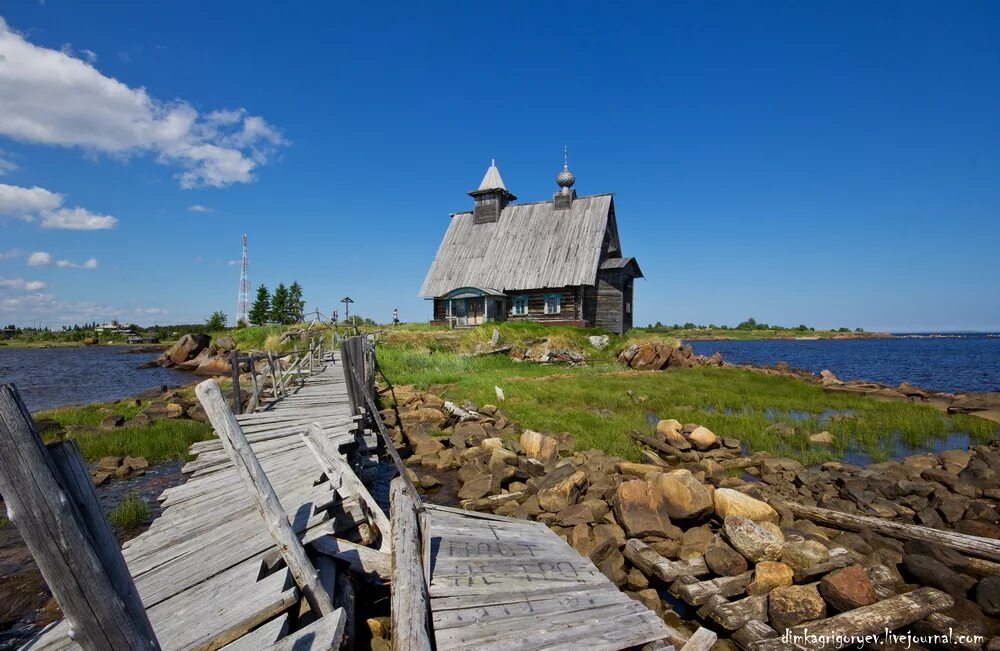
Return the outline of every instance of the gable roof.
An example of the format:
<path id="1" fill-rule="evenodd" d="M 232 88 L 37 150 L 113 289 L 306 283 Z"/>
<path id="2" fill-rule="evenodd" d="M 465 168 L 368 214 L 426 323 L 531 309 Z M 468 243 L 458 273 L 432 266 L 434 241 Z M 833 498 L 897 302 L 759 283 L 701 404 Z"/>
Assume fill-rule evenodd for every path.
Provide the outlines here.
<path id="1" fill-rule="evenodd" d="M 454 289 L 462 287 L 488 288 L 503 291 L 595 284 L 609 218 L 613 211 L 613 198 L 610 193 L 576 198 L 568 209 L 555 210 L 552 201 L 505 205 L 496 222 L 475 224 L 472 212 L 458 213 L 453 216 L 420 291 L 420 297 L 441 296 Z"/>

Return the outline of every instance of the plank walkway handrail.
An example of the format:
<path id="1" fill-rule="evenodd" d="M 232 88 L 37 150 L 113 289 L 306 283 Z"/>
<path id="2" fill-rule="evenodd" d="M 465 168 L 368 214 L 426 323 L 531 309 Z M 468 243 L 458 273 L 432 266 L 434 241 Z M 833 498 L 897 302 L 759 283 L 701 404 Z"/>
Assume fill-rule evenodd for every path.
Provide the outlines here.
<path id="1" fill-rule="evenodd" d="M 6 501 L 9 519 L 15 524 L 70 625 L 70 637 L 86 648 L 119 650 L 134 649 L 159 650 L 159 644 L 113 533 L 104 517 L 96 494 L 76 443 L 71 440 L 45 446 L 35 429 L 29 413 L 13 384 L 0 384 L 0 492 Z"/>

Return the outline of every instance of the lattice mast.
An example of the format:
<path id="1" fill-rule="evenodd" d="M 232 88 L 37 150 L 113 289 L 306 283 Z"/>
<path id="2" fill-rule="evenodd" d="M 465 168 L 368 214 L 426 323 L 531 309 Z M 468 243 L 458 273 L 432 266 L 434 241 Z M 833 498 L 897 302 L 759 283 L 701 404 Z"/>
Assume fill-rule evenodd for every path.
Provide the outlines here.
<path id="1" fill-rule="evenodd" d="M 237 324 L 241 321 L 245 324 L 249 324 L 249 289 L 248 268 L 247 235 L 243 233 L 242 240 L 242 250 L 241 271 L 240 288 L 238 300 L 237 315 Z"/>

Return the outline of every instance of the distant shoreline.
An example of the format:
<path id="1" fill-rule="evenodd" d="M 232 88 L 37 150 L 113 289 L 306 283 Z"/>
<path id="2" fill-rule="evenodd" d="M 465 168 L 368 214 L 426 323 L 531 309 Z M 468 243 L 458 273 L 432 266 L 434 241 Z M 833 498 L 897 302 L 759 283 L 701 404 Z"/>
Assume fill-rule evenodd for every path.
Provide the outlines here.
<path id="1" fill-rule="evenodd" d="M 826 332 L 818 333 L 789 333 L 763 332 L 756 334 L 751 331 L 745 331 L 737 335 L 729 334 L 689 335 L 677 335 L 684 341 L 734 341 L 757 340 L 809 341 L 826 340 L 890 339 L 896 338 L 900 336 L 891 333 L 875 332 L 853 333 Z"/>

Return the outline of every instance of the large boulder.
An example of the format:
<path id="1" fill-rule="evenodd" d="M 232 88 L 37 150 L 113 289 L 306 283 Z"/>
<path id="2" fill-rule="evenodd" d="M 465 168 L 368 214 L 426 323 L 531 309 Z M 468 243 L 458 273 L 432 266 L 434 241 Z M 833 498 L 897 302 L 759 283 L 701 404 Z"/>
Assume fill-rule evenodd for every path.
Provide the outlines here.
<path id="1" fill-rule="evenodd" d="M 811 585 L 793 585 L 774 589 L 769 595 L 768 599 L 769 605 L 768 610 L 771 627 L 780 633 L 787 629 L 809 621 L 820 619 L 826 616 L 826 609 L 824 601 L 815 587 Z"/>
<path id="2" fill-rule="evenodd" d="M 721 444 L 718 437 L 706 427 L 700 426 L 692 431 L 688 436 L 688 440 L 694 447 L 697 451 L 707 451 L 717 447 Z"/>
<path id="3" fill-rule="evenodd" d="M 641 538 L 647 536 L 669 537 L 668 533 L 672 527 L 665 499 L 662 493 L 652 484 L 644 480 L 633 480 L 623 482 L 618 486 L 612 499 L 612 505 L 617 522 L 621 525 L 630 537 Z"/>
<path id="4" fill-rule="evenodd" d="M 748 559 L 756 563 L 763 561 L 775 561 L 780 558 L 783 547 L 783 537 L 777 527 L 766 528 L 745 517 L 736 515 L 725 516 L 724 525 L 724 531 L 731 545 Z"/>
<path id="5" fill-rule="evenodd" d="M 752 578 L 746 589 L 747 594 L 752 596 L 759 595 L 766 595 L 776 588 L 789 586 L 793 585 L 794 569 L 785 563 L 773 561 L 762 561 L 755 566 Z"/>
<path id="6" fill-rule="evenodd" d="M 213 347 L 222 351 L 229 351 L 236 348 L 236 344 L 234 338 L 228 335 L 217 338 L 213 344 Z"/>
<path id="7" fill-rule="evenodd" d="M 775 524 L 779 523 L 779 516 L 776 510 L 768 504 L 735 490 L 726 488 L 719 488 L 714 491 L 714 504 L 717 515 L 724 519 L 730 516 L 741 516 L 757 522 L 770 522 Z"/>
<path id="8" fill-rule="evenodd" d="M 713 505 L 712 497 L 708 489 L 688 470 L 683 469 L 657 475 L 654 483 L 664 498 L 666 512 L 672 520 L 690 520 L 699 518 L 711 512 Z"/>
<path id="9" fill-rule="evenodd" d="M 681 432 L 682 432 L 683 425 L 675 419 L 661 419 L 656 426 L 656 433 L 663 438 L 666 443 L 683 451 L 689 450 L 691 445 Z"/>
<path id="10" fill-rule="evenodd" d="M 558 481 L 539 490 L 537 494 L 540 507 L 544 510 L 553 513 L 558 513 L 575 503 L 587 485 L 586 472 L 579 470 Z"/>
<path id="11" fill-rule="evenodd" d="M 830 558 L 829 550 L 822 544 L 814 540 L 795 540 L 785 542 L 781 555 L 781 560 L 796 571 L 805 570 L 816 565 L 828 562 Z"/>
<path id="12" fill-rule="evenodd" d="M 171 365 L 178 365 L 195 357 L 204 349 L 208 347 L 211 341 L 211 336 L 204 334 L 185 334 L 166 351 L 163 354 L 160 359 L 161 363 L 165 362 Z"/>
<path id="13" fill-rule="evenodd" d="M 704 555 L 704 559 L 707 566 L 713 573 L 722 576 L 736 576 L 748 570 L 747 560 L 739 553 L 733 549 L 720 538 L 716 537 Z"/>
<path id="14" fill-rule="evenodd" d="M 232 374 L 232 367 L 230 359 L 227 355 L 219 355 L 205 358 L 194 371 L 196 374 L 206 376 L 228 376 Z"/>

